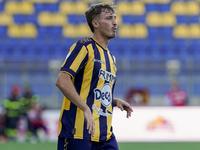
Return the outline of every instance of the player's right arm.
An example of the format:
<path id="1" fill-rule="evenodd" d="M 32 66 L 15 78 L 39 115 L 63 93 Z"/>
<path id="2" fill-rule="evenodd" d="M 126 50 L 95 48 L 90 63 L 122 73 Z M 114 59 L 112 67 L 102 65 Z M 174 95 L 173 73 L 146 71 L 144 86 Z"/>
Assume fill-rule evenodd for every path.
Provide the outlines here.
<path id="1" fill-rule="evenodd" d="M 91 133 L 93 137 L 94 135 L 95 129 L 95 125 L 90 109 L 87 105 L 81 98 L 76 91 L 76 90 L 72 82 L 71 77 L 70 75 L 66 73 L 60 72 L 57 78 L 56 85 L 61 91 L 67 99 L 71 101 L 72 103 L 78 107 L 84 112 L 84 116 L 87 123 L 87 128 L 90 135 Z"/>

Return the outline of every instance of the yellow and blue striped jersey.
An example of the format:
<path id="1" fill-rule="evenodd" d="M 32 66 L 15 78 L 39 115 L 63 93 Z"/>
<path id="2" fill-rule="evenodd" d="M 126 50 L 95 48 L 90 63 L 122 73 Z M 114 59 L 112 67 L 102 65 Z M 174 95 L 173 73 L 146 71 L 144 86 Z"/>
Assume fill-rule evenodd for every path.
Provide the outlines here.
<path id="1" fill-rule="evenodd" d="M 65 97 L 64 97 L 59 120 L 59 126 L 58 135 L 59 137 L 80 139 L 84 139 L 94 141 L 105 141 L 115 136 L 113 135 L 111 123 L 112 122 L 113 104 L 113 93 L 114 87 L 116 80 L 116 62 L 115 58 L 108 49 L 103 48 L 99 43 L 92 38 L 85 38 L 72 45 L 64 62 L 61 68 L 60 72 L 64 72 L 70 74 L 75 87 L 77 91 L 80 96 L 90 108 L 95 122 L 95 134 L 93 138 L 90 133 L 88 135 L 87 125 L 84 119 L 83 111 L 78 108 Z"/>

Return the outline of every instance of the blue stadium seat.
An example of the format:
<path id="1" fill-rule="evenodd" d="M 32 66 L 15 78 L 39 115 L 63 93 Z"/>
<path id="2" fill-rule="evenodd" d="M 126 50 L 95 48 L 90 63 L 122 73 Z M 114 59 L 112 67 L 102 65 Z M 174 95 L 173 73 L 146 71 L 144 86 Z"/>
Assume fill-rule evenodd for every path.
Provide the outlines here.
<path id="1" fill-rule="evenodd" d="M 3 12 L 4 10 L 4 2 L 0 2 L 0 12 Z"/>
<path id="2" fill-rule="evenodd" d="M 163 4 L 159 4 L 158 9 L 159 7 L 159 12 L 162 13 L 166 12 L 170 12 L 171 6 L 171 4 L 169 3 L 165 3 Z"/>
<path id="3" fill-rule="evenodd" d="M 44 11 L 55 12 L 59 12 L 59 3 L 34 3 L 35 11 L 35 12 L 39 13 Z"/>
<path id="4" fill-rule="evenodd" d="M 192 16 L 188 16 L 188 23 L 191 24 L 199 24 L 200 23 L 199 16 L 200 15 L 190 15 Z"/>
<path id="5" fill-rule="evenodd" d="M 86 23 L 86 20 L 84 15 L 71 14 L 67 15 L 68 17 L 68 22 L 71 24 L 77 24 Z"/>
<path id="6" fill-rule="evenodd" d="M 14 14 L 13 17 L 15 24 L 24 24 L 28 23 L 37 24 L 37 16 L 35 14 L 29 15 L 18 14 Z"/>
<path id="7" fill-rule="evenodd" d="M 147 13 L 152 12 L 154 12 L 159 11 L 158 7 L 159 9 L 158 4 L 154 3 L 146 3 L 145 5 L 146 11 Z"/>
<path id="8" fill-rule="evenodd" d="M 188 16 L 184 15 L 176 15 L 176 18 L 177 24 L 187 24 L 188 22 Z"/>
<path id="9" fill-rule="evenodd" d="M 125 24 L 137 24 L 142 23 L 140 24 L 145 24 L 146 19 L 145 16 L 146 15 L 123 15 L 122 18 L 122 22 Z"/>
<path id="10" fill-rule="evenodd" d="M 2 26 L 1 24 L 0 29 L 0 40 L 2 38 L 6 38 L 7 36 L 7 31 L 8 27 L 6 26 Z"/>

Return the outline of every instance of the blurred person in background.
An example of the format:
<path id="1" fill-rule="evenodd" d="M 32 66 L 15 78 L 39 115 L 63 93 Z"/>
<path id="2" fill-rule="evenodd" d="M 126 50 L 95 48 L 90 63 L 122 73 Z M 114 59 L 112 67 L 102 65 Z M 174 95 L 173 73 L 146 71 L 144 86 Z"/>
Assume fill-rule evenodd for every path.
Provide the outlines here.
<path id="1" fill-rule="evenodd" d="M 2 107 L 0 107 L 0 141 L 1 143 L 5 143 L 7 140 L 7 138 L 5 134 L 6 122 L 6 110 Z"/>
<path id="2" fill-rule="evenodd" d="M 187 106 L 188 104 L 188 99 L 186 91 L 183 90 L 179 88 L 177 81 L 173 81 L 171 84 L 171 88 L 165 95 L 164 102 L 165 100 L 165 105 L 168 106 Z"/>
<path id="3" fill-rule="evenodd" d="M 38 130 L 41 129 L 45 132 L 45 135 L 48 135 L 48 131 L 44 123 L 42 118 L 43 114 L 43 112 L 44 108 L 41 106 L 39 102 L 35 102 L 37 103 L 34 103 L 32 107 L 29 109 L 28 114 L 28 119 L 30 124 L 29 129 L 30 130 L 32 134 L 31 135 L 31 142 L 35 142 L 39 141 L 39 137 Z"/>
<path id="4" fill-rule="evenodd" d="M 32 133 L 29 119 L 27 115 L 29 110 L 30 110 L 33 105 L 39 101 L 39 96 L 35 94 L 34 95 L 30 86 L 26 86 L 25 88 L 24 86 L 24 90 L 21 99 L 20 97 L 21 106 L 22 104 L 21 109 L 22 114 L 21 119 L 25 123 L 24 127 L 25 125 L 25 129 L 21 129 L 23 130 L 22 132 L 26 131 L 25 132 L 25 135 L 27 139 L 27 140 L 31 137 Z"/>
<path id="5" fill-rule="evenodd" d="M 113 107 L 116 106 L 122 110 L 127 110 L 127 118 L 131 116 L 132 108 L 127 102 L 113 97 L 113 92 L 116 81 L 116 73 L 117 71 L 115 58 L 107 47 L 109 40 L 116 36 L 117 25 L 115 11 L 115 6 L 113 2 L 105 2 L 92 5 L 85 13 L 85 17 L 92 32 L 93 36 L 79 41 L 72 45 L 62 66 L 55 85 L 61 90 L 64 95 L 63 105 L 62 105 L 59 122 L 58 141 L 58 150 L 68 149 L 69 150 L 78 150 L 82 149 L 87 150 L 97 150 L 101 149 L 112 150 L 119 150 L 118 145 L 112 130 L 112 121 Z"/>
<path id="6" fill-rule="evenodd" d="M 21 115 L 21 109 L 20 111 L 21 105 L 20 99 L 21 91 L 21 87 L 18 85 L 13 85 L 11 89 L 11 94 L 9 98 L 4 100 L 3 103 L 3 105 L 6 110 L 6 126 L 5 133 L 8 138 L 8 140 L 13 140 L 15 141 L 18 135 L 18 125 L 19 119 Z"/>

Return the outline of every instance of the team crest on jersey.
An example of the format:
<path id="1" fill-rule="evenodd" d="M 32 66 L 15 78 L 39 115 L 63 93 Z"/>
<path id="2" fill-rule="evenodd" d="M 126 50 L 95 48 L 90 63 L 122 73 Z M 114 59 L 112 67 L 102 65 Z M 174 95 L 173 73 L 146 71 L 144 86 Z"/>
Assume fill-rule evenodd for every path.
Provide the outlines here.
<path id="1" fill-rule="evenodd" d="M 99 101 L 100 100 L 103 106 L 107 107 L 111 105 L 112 101 L 112 92 L 111 85 L 108 83 L 106 83 L 106 85 L 105 83 L 101 89 L 98 88 L 94 89 L 94 97 L 96 101 Z"/>

